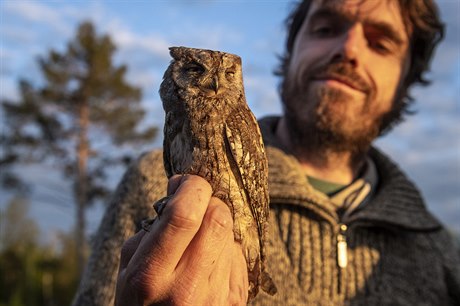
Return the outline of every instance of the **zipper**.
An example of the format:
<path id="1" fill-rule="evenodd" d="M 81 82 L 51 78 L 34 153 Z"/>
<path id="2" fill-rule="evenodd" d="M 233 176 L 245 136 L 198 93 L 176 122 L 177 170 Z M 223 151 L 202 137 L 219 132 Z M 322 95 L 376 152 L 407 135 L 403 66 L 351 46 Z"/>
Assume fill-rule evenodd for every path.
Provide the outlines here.
<path id="1" fill-rule="evenodd" d="M 343 216 L 338 218 L 331 214 L 326 213 L 326 211 L 317 210 L 307 206 L 302 206 L 312 212 L 313 212 L 327 221 L 331 224 L 338 224 L 338 228 L 339 228 L 336 240 L 337 244 L 337 264 L 341 269 L 346 268 L 348 263 L 347 244 L 347 239 L 346 234 L 348 227 L 343 220 L 348 216 Z M 280 203 L 284 204 L 291 199 L 285 198 L 278 198 L 274 199 L 272 197 L 270 203 L 271 205 Z M 304 201 L 315 204 L 315 205 L 319 206 L 316 202 L 311 199 L 304 199 Z"/>
<path id="2" fill-rule="evenodd" d="M 339 231 L 337 237 L 337 263 L 340 268 L 346 268 L 348 263 L 347 247 L 346 232 L 348 228 L 347 224 L 343 224 L 339 224 Z"/>

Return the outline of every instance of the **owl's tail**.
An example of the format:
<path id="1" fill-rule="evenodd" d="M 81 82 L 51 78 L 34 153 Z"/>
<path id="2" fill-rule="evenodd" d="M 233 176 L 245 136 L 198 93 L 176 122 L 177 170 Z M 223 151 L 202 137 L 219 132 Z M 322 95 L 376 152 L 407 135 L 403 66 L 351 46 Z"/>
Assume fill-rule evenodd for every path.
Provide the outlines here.
<path id="1" fill-rule="evenodd" d="M 274 282 L 266 271 L 262 271 L 261 280 L 261 286 L 262 290 L 270 295 L 275 295 L 277 292 L 277 288 Z"/>

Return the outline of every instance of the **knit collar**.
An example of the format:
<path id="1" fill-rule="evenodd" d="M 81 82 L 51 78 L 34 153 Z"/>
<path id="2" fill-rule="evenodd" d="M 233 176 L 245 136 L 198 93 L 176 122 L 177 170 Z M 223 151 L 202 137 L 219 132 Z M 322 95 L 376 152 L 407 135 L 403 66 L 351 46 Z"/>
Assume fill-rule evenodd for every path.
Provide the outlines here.
<path id="1" fill-rule="evenodd" d="M 355 211 L 345 220 L 340 220 L 333 205 L 327 196 L 315 190 L 309 183 L 301 168 L 297 159 L 286 151 L 275 137 L 275 129 L 280 117 L 266 117 L 259 121 L 265 144 L 269 163 L 269 184 L 270 200 L 272 204 L 301 206 L 309 209 L 330 222 L 337 223 L 341 222 L 352 223 L 360 223 L 396 229 L 404 229 L 418 231 L 427 231 L 440 228 L 440 223 L 427 210 L 419 191 L 415 186 L 395 164 L 386 156 L 373 147 L 369 152 L 369 157 L 373 160 L 379 174 L 379 183 L 369 203 L 362 208 Z"/>
<path id="2" fill-rule="evenodd" d="M 337 206 L 338 212 L 345 220 L 357 209 L 360 209 L 369 202 L 378 186 L 378 173 L 374 161 L 368 157 L 366 157 L 366 161 L 364 166 L 363 173 L 351 183 L 335 194 L 329 196 L 331 201 Z"/>

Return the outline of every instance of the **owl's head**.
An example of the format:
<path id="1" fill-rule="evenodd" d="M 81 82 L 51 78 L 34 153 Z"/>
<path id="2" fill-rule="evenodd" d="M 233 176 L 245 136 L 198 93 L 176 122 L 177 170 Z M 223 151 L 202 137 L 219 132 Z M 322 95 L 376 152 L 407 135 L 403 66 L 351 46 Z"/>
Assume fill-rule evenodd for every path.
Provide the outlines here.
<path id="1" fill-rule="evenodd" d="M 193 96 L 216 97 L 229 92 L 240 92 L 243 90 L 242 79 L 241 58 L 236 55 L 223 52 L 203 49 L 199 49 L 184 47 L 170 47 L 170 53 L 173 59 L 170 65 L 171 72 L 170 76 L 178 87 L 186 92 L 188 96 Z"/>

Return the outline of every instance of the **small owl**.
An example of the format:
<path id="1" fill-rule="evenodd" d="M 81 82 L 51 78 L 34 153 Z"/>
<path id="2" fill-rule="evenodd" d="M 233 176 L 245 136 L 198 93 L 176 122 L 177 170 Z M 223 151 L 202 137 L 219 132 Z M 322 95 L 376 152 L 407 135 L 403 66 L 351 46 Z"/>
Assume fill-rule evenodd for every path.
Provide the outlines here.
<path id="1" fill-rule="evenodd" d="M 198 175 L 206 179 L 212 187 L 214 196 L 219 198 L 228 205 L 233 215 L 235 240 L 241 243 L 247 263 L 249 282 L 249 300 L 256 296 L 260 287 L 269 294 L 275 294 L 276 288 L 264 268 L 265 252 L 264 243 L 266 239 L 269 208 L 268 183 L 268 166 L 261 134 L 256 120 L 246 103 L 242 78 L 241 58 L 235 55 L 217 51 L 180 47 L 170 47 L 170 53 L 173 59 L 166 71 L 159 91 L 165 112 L 164 141 L 164 165 L 168 178 L 176 174 L 191 174 Z"/>

